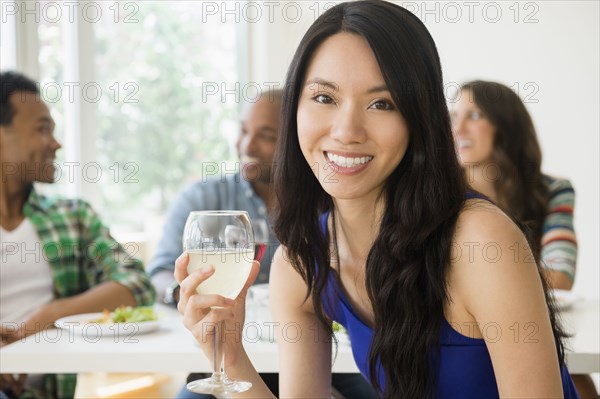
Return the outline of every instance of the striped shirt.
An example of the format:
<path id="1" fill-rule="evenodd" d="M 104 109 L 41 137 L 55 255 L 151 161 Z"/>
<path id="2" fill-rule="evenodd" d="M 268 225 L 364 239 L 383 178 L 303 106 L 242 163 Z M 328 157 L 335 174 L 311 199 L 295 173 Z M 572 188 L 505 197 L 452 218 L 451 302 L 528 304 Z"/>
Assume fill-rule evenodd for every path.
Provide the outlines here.
<path id="1" fill-rule="evenodd" d="M 577 244 L 573 221 L 575 198 L 575 192 L 569 180 L 544 175 L 544 181 L 548 185 L 549 193 L 549 198 L 547 214 L 543 224 L 543 232 L 541 246 L 541 256 L 542 264 L 545 268 L 563 273 L 572 281 L 574 280 L 576 268 L 577 252 Z"/>

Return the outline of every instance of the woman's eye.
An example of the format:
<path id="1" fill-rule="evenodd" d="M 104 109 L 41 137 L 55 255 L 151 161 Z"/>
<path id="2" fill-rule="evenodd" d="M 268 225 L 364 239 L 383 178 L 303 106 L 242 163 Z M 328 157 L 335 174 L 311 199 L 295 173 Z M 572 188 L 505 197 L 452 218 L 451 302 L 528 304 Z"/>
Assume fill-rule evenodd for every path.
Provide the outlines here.
<path id="1" fill-rule="evenodd" d="M 374 102 L 372 106 L 374 108 L 380 110 L 392 110 L 395 108 L 394 107 L 389 101 L 383 100 L 379 100 L 375 102 Z"/>
<path id="2" fill-rule="evenodd" d="M 319 102 L 317 103 L 329 104 L 333 103 L 333 99 L 329 96 L 324 94 L 320 94 L 313 97 L 314 101 Z"/>
<path id="3" fill-rule="evenodd" d="M 276 142 L 277 138 L 273 136 L 267 134 L 263 134 L 259 136 L 263 141 L 272 142 Z"/>

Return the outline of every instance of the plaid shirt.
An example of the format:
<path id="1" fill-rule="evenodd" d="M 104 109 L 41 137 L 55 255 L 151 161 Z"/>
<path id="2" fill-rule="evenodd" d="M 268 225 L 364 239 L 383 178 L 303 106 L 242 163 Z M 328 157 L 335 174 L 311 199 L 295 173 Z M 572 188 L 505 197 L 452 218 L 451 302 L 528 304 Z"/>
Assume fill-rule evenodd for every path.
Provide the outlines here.
<path id="1" fill-rule="evenodd" d="M 49 198 L 39 195 L 32 188 L 28 199 L 23 208 L 24 215 L 32 222 L 38 234 L 43 254 L 50 264 L 52 271 L 54 298 L 72 297 L 104 282 L 114 281 L 127 287 L 132 293 L 138 305 L 150 305 L 154 303 L 155 293 L 141 261 L 130 256 L 120 244 L 114 240 L 98 216 L 87 202 L 80 200 L 70 200 Z M 76 377 L 75 373 L 64 375 L 47 375 L 44 380 L 45 396 L 58 398 L 69 398 L 74 396 Z"/>

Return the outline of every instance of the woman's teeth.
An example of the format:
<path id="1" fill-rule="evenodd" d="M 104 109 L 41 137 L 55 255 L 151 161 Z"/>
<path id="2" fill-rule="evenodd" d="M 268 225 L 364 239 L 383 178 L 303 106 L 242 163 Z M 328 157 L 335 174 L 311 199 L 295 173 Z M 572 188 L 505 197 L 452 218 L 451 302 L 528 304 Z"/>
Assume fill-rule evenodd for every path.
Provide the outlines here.
<path id="1" fill-rule="evenodd" d="M 473 141 L 471 140 L 457 140 L 457 145 L 459 149 L 464 148 L 472 147 L 473 143 Z"/>
<path id="2" fill-rule="evenodd" d="M 258 163 L 261 161 L 257 158 L 255 157 L 245 156 L 245 155 L 241 157 L 241 160 L 242 162 L 247 164 L 252 163 Z"/>
<path id="3" fill-rule="evenodd" d="M 372 156 L 354 157 L 347 157 L 341 156 L 336 154 L 326 153 L 327 158 L 332 162 L 338 166 L 342 167 L 349 168 L 360 165 L 370 162 L 373 158 Z"/>

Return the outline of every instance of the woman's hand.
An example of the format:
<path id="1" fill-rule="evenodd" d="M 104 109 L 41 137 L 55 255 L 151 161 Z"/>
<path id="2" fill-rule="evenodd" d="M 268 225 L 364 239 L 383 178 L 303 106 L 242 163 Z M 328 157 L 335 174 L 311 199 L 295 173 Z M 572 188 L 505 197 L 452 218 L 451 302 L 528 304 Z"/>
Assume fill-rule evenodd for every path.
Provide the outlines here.
<path id="1" fill-rule="evenodd" d="M 214 328 L 219 322 L 224 321 L 224 326 L 220 335 L 225 338 L 223 346 L 225 353 L 225 368 L 235 364 L 238 355 L 244 351 L 242 344 L 242 333 L 245 317 L 245 306 L 247 291 L 258 275 L 260 265 L 258 261 L 253 262 L 252 269 L 244 287 L 236 299 L 232 300 L 219 295 L 199 295 L 195 289 L 206 280 L 212 276 L 215 270 L 213 266 L 207 266 L 188 274 L 187 269 L 189 258 L 188 254 L 184 253 L 175 261 L 175 278 L 180 285 L 180 299 L 178 303 L 178 310 L 183 316 L 183 323 L 186 328 L 191 331 L 207 357 L 211 360 L 213 352 Z"/>

